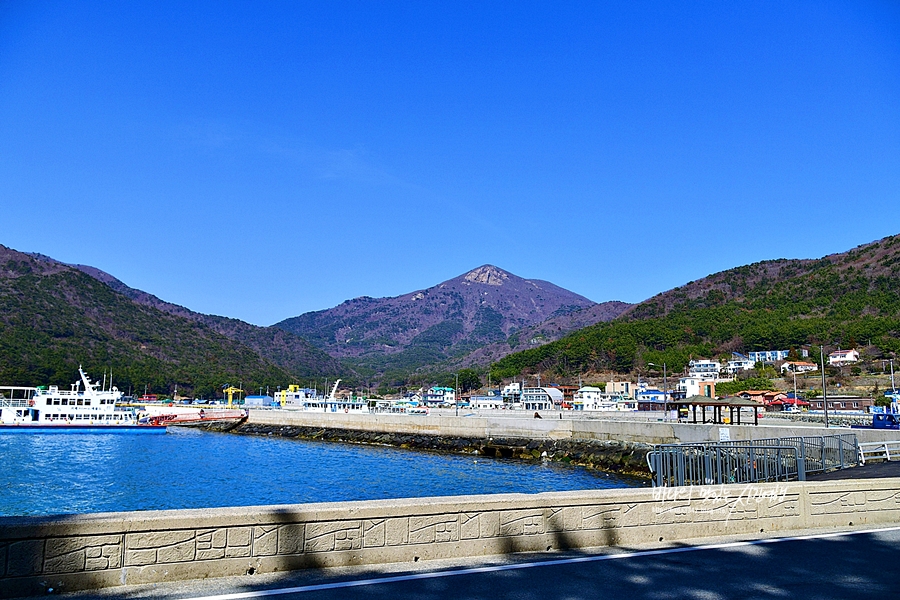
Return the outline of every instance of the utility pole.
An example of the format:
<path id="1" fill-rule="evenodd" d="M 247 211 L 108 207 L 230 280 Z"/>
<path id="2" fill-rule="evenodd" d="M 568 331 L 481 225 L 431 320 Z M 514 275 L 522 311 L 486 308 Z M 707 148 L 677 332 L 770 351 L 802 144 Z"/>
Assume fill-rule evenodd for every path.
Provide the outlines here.
<path id="1" fill-rule="evenodd" d="M 827 401 L 826 380 L 825 368 L 824 355 L 824 343 L 820 348 L 820 355 L 822 375 L 823 395 L 823 405 L 824 411 L 825 427 L 828 428 L 828 414 Z"/>
<path id="2" fill-rule="evenodd" d="M 668 411 L 667 379 L 667 364 L 665 363 L 662 365 L 664 373 L 664 387 L 663 391 L 664 407 L 664 420 L 667 421 L 669 416 Z M 659 365 L 654 363 L 647 363 L 648 366 L 652 366 L 659 367 Z"/>
<path id="3" fill-rule="evenodd" d="M 891 362 L 891 394 L 892 394 L 897 391 L 897 389 L 894 385 L 894 360 L 892 357 Z"/>

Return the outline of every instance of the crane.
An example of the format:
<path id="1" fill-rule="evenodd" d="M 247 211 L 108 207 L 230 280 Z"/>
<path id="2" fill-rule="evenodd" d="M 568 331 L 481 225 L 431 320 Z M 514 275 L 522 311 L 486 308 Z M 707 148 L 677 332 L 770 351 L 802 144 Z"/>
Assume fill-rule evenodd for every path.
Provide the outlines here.
<path id="1" fill-rule="evenodd" d="M 230 385 L 222 390 L 227 397 L 227 406 L 232 408 L 233 396 L 236 393 L 241 393 L 244 391 L 240 388 L 235 387 Z"/>

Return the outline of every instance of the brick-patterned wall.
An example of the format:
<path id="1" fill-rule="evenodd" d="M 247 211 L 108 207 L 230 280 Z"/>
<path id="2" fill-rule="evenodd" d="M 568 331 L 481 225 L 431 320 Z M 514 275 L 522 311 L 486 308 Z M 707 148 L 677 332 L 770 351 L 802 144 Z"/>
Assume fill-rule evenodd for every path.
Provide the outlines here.
<path id="1" fill-rule="evenodd" d="M 900 523 L 900 479 L 868 480 L 596 491 L 475 496 L 199 510 L 137 512 L 45 518 L 0 518 L 0 597 L 120 585 L 353 564 L 370 564 L 610 545 L 646 544 L 711 536 L 870 524 Z"/>

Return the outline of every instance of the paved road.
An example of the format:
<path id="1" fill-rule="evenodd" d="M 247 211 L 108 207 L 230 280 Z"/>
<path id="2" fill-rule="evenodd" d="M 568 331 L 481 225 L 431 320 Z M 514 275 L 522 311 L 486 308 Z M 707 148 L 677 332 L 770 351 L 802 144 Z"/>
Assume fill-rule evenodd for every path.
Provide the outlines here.
<path id="1" fill-rule="evenodd" d="M 860 479 L 900 477 L 900 461 L 894 461 L 885 462 L 873 462 L 860 466 L 818 474 L 810 475 L 806 478 L 810 481 L 827 481 L 853 479 Z"/>
<path id="2" fill-rule="evenodd" d="M 279 576 L 257 576 L 155 586 L 130 587 L 70 596 L 73 600 L 90 597 L 139 599 L 144 598 L 235 600 L 242 598 L 271 598 L 289 600 L 456 600 L 574 600 L 759 599 L 798 598 L 824 600 L 879 599 L 900 598 L 900 524 L 896 527 L 865 531 L 816 533 L 800 537 L 721 542 L 710 545 L 636 550 L 614 549 L 605 554 L 555 554 L 513 558 L 503 562 L 448 565 L 421 565 L 415 570 L 389 572 L 360 569 L 310 571 Z"/>

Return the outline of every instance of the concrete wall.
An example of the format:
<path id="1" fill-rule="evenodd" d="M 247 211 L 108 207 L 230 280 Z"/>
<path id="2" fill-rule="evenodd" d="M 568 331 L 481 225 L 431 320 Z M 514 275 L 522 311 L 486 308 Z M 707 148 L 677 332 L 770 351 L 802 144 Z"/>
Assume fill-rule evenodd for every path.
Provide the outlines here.
<path id="1" fill-rule="evenodd" d="M 262 424 L 336 428 L 391 433 L 439 435 L 450 437 L 472 438 L 579 439 L 620 440 L 653 444 L 683 442 L 718 441 L 720 428 L 728 428 L 731 440 L 795 436 L 814 436 L 841 433 L 856 433 L 860 442 L 900 440 L 900 431 L 833 428 L 785 425 L 781 426 L 721 425 L 599 419 L 549 418 L 554 413 L 546 413 L 547 418 L 509 417 L 507 412 L 501 416 L 482 414 L 471 417 L 461 417 L 433 414 L 422 416 L 409 415 L 324 413 L 280 410 L 264 411 L 251 409 L 249 422 Z"/>
<path id="2" fill-rule="evenodd" d="M 588 547 L 667 542 L 717 535 L 752 534 L 816 527 L 846 527 L 850 525 L 900 523 L 900 479 L 870 480 L 596 491 L 476 496 L 197 510 L 115 513 L 38 518 L 0 518 L 0 596 L 7 597 L 121 585 L 282 571 L 325 566 L 372 564 Z"/>

